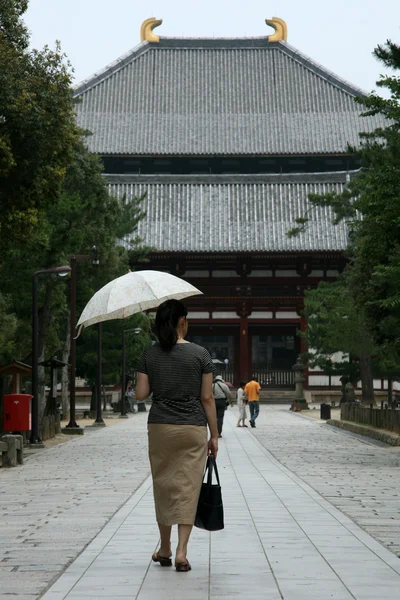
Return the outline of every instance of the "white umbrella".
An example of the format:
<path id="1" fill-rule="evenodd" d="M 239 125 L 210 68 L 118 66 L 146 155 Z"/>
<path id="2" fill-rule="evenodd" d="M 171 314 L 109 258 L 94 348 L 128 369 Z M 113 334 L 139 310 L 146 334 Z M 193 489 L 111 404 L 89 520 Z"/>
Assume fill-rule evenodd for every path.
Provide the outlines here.
<path id="1" fill-rule="evenodd" d="M 113 319 L 122 319 L 139 312 L 155 308 L 168 299 L 175 299 L 180 300 L 194 295 L 203 294 L 198 289 L 180 278 L 167 273 L 151 270 L 146 270 L 135 272 L 131 272 L 112 281 L 96 292 L 84 309 L 76 326 L 83 327 Z"/>

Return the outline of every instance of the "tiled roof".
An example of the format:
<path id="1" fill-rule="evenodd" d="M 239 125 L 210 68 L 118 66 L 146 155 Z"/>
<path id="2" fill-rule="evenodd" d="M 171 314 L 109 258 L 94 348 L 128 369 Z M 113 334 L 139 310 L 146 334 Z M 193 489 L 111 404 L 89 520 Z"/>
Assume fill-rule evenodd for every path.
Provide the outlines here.
<path id="1" fill-rule="evenodd" d="M 360 109 L 353 97 L 364 93 L 337 77 L 284 42 L 269 43 L 266 38 L 215 40 L 162 38 L 159 44 L 144 42 L 119 60 L 76 88 L 75 92 L 81 101 L 77 106 L 78 124 L 94 133 L 88 140 L 89 149 L 99 154 L 156 155 L 259 155 L 344 153 L 348 144 L 357 145 L 359 131 L 371 131 L 381 124 L 378 117 L 359 117 Z"/>
<path id="2" fill-rule="evenodd" d="M 294 238 L 287 238 L 287 231 L 295 226 L 295 218 L 304 216 L 309 207 L 308 194 L 312 193 L 341 192 L 346 182 L 346 173 L 331 174 L 223 176 L 166 176 L 112 175 L 108 176 L 110 192 L 121 198 L 125 195 L 127 199 L 147 193 L 143 205 L 147 217 L 140 222 L 138 234 L 146 244 L 160 251 L 207 252 L 219 252 L 256 251 L 260 252 L 343 251 L 347 245 L 347 229 L 345 224 L 332 225 L 332 212 L 327 208 L 314 209 L 307 230 Z"/>

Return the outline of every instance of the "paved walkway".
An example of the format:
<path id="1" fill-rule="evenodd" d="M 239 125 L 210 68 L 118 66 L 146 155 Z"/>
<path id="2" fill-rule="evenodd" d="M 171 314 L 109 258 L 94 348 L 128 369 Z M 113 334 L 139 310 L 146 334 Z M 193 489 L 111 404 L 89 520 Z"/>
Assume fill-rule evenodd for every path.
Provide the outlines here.
<path id="1" fill-rule="evenodd" d="M 151 564 L 150 557 L 156 547 L 157 531 L 154 521 L 151 482 L 149 478 L 44 597 L 44 600 L 83 600 L 88 597 L 114 600 L 128 597 L 140 600 L 154 600 L 161 592 L 164 600 L 213 600 L 234 598 L 303 600 L 354 599 L 361 600 L 394 599 L 400 588 L 400 560 L 383 547 L 274 458 L 248 430 L 236 429 L 233 415 L 228 416 L 219 458 L 226 513 L 226 530 L 212 534 L 195 530 L 190 550 L 193 572 L 183 574 Z M 286 421 L 292 417 L 282 412 L 274 417 Z M 299 421 L 290 421 L 290 427 L 305 426 Z"/>
<path id="2" fill-rule="evenodd" d="M 252 432 L 275 458 L 319 492 L 322 496 L 343 512 L 398 556 L 400 555 L 400 447 L 393 447 L 328 426 L 323 422 L 306 417 L 298 413 L 290 413 L 284 408 L 276 407 L 269 409 L 262 407 L 263 411 L 261 425 Z"/>
<path id="3" fill-rule="evenodd" d="M 39 595 L 54 579 L 86 546 L 148 476 L 147 439 L 145 423 L 146 415 L 142 413 L 133 419 L 125 420 L 104 429 L 87 429 L 84 436 L 73 437 L 69 442 L 44 450 L 38 449 L 36 455 L 30 455 L 23 466 L 7 470 L 0 469 L 0 600 L 35 600 Z"/>
<path id="4" fill-rule="evenodd" d="M 226 530 L 210 534 L 194 529 L 190 550 L 193 571 L 186 574 L 152 564 L 150 558 L 157 545 L 157 534 L 146 454 L 145 415 L 139 415 L 105 430 L 97 431 L 29 459 L 24 467 L 0 472 L 0 511 L 2 543 L 0 547 L 0 600 L 34 600 L 71 559 L 88 546 L 43 596 L 44 600 L 124 599 L 153 600 L 162 595 L 163 600 L 233 599 L 338 600 L 391 600 L 400 596 L 400 560 L 366 532 L 371 514 L 378 513 L 374 522 L 379 537 L 384 529 L 397 545 L 398 514 L 400 510 L 398 467 L 400 455 L 397 449 L 380 447 L 289 412 L 285 407 L 263 407 L 257 430 L 236 429 L 236 412 L 228 411 L 219 458 L 226 516 Z M 362 530 L 355 522 L 365 518 Z"/>

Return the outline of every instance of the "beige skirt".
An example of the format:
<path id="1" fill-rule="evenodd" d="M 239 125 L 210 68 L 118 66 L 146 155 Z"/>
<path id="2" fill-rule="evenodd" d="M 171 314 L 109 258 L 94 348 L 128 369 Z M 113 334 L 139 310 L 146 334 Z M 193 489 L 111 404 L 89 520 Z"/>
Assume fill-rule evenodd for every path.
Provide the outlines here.
<path id="1" fill-rule="evenodd" d="M 207 453 L 207 427 L 190 425 L 148 424 L 149 453 L 153 482 L 153 489 L 157 522 L 164 525 L 184 524 L 193 525 L 195 518 L 198 500 L 204 472 Z"/>

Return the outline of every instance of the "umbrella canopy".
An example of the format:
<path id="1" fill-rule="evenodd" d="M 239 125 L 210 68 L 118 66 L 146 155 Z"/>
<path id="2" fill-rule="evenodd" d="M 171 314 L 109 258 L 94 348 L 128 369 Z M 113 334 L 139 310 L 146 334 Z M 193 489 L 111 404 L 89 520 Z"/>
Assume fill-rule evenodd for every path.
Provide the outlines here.
<path id="1" fill-rule="evenodd" d="M 108 283 L 93 296 L 84 309 L 76 326 L 86 327 L 97 323 L 115 319 L 123 319 L 136 313 L 156 308 L 162 303 L 169 299 L 181 300 L 194 295 L 203 294 L 198 289 L 185 281 L 168 273 L 151 270 L 146 270 L 135 272 L 131 272 Z"/>

